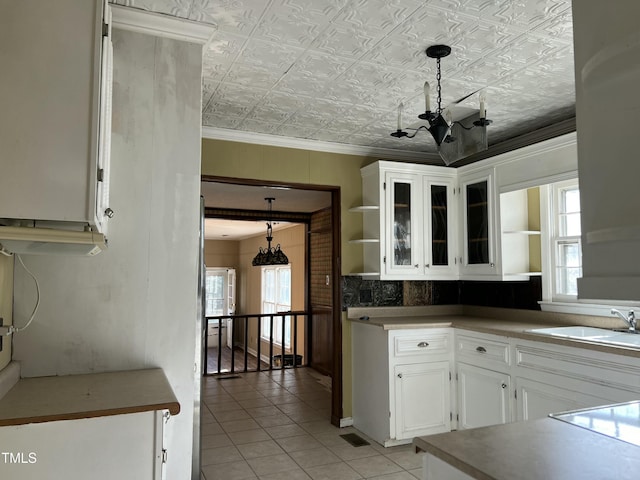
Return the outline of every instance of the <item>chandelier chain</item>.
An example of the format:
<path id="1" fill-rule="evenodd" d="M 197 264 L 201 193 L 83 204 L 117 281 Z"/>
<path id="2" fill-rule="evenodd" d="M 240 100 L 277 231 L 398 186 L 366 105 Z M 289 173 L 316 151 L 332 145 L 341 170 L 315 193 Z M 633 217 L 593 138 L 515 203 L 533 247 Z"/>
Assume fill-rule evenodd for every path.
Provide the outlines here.
<path id="1" fill-rule="evenodd" d="M 436 76 L 437 84 L 437 113 L 440 115 L 442 111 L 441 106 L 441 64 L 439 56 L 437 59 L 437 72 Z"/>

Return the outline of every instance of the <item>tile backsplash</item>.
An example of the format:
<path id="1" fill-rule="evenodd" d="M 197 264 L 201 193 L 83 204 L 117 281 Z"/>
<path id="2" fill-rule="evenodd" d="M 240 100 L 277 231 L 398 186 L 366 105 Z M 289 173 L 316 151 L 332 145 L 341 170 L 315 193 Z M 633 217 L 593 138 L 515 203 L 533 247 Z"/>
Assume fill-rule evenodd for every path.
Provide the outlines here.
<path id="1" fill-rule="evenodd" d="M 342 308 L 373 306 L 411 306 L 459 304 L 537 310 L 541 309 L 537 303 L 541 298 L 541 277 L 532 277 L 527 281 L 508 282 L 451 281 L 392 281 L 368 280 L 358 276 L 344 276 L 342 280 L 343 302 Z"/>

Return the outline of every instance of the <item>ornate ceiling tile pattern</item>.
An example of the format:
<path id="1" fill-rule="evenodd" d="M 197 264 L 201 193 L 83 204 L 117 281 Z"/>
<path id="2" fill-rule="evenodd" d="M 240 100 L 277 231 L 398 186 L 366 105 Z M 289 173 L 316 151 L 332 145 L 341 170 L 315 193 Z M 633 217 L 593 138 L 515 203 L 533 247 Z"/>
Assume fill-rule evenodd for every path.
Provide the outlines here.
<path id="1" fill-rule="evenodd" d="M 424 111 L 423 85 L 426 80 L 435 85 L 435 62 L 423 53 L 430 44 L 443 43 L 452 46 L 452 54 L 442 60 L 442 107 L 481 88 L 486 92 L 489 116 L 494 122 L 489 129 L 490 145 L 575 116 L 571 0 L 144 0 L 116 0 L 112 3 L 215 25 L 217 30 L 203 52 L 203 126 L 365 146 L 434 153 L 437 148 L 429 135 L 418 135 L 413 139 L 395 139 L 388 134 L 396 128 L 398 103 L 404 102 L 404 125 L 411 128 L 421 124 L 416 116 Z M 459 105 L 477 111 L 478 94 L 473 95 Z"/>

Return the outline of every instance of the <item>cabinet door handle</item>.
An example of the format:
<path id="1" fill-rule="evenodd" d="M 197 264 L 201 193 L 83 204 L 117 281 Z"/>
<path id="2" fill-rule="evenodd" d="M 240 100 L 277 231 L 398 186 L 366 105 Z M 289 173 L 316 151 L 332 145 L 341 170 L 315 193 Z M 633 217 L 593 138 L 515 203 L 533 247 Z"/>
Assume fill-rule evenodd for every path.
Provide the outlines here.
<path id="1" fill-rule="evenodd" d="M 507 388 L 507 384 L 503 382 L 501 385 L 502 389 L 503 389 Z"/>
<path id="2" fill-rule="evenodd" d="M 487 351 L 484 347 L 480 346 L 479 345 L 476 349 L 477 352 L 482 353 L 486 353 Z"/>
<path id="3" fill-rule="evenodd" d="M 402 373 L 400 373 L 396 376 L 399 378 L 403 378 L 403 377 Z"/>
<path id="4" fill-rule="evenodd" d="M 427 342 L 423 341 L 417 344 L 417 346 L 421 348 L 424 348 L 429 346 L 429 344 Z"/>

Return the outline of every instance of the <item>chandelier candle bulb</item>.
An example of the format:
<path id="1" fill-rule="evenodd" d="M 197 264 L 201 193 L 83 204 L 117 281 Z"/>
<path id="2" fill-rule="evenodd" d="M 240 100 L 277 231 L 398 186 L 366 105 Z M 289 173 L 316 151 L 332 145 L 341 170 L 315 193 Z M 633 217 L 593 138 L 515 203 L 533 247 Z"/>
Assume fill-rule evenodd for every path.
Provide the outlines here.
<path id="1" fill-rule="evenodd" d="M 425 82 L 424 85 L 425 105 L 425 111 L 427 112 L 431 111 L 430 102 L 430 86 L 428 82 Z"/>
<path id="2" fill-rule="evenodd" d="M 486 100 L 484 92 L 481 92 L 479 96 L 480 103 L 479 108 L 479 117 L 484 119 L 485 117 L 486 119 Z"/>

